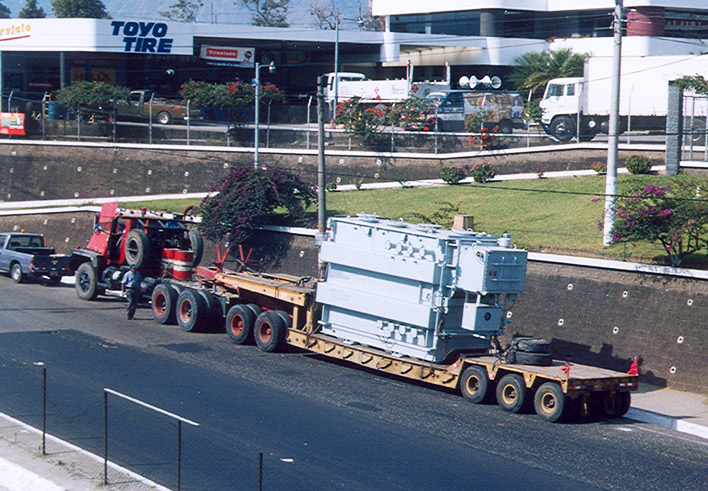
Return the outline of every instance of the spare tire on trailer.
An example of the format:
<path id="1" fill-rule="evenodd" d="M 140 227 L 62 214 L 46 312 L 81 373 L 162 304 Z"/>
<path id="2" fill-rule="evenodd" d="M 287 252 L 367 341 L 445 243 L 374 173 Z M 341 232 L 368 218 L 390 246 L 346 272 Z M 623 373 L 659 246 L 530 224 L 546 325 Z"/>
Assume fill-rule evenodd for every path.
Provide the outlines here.
<path id="1" fill-rule="evenodd" d="M 199 265 L 203 256 L 204 247 L 203 243 L 203 239 L 199 231 L 195 229 L 190 229 L 188 234 L 193 254 L 193 268 Z"/>
<path id="2" fill-rule="evenodd" d="M 177 322 L 181 329 L 187 332 L 197 332 L 202 330 L 207 316 L 207 306 L 203 297 L 193 289 L 185 289 L 178 296 L 176 312 Z"/>
<path id="3" fill-rule="evenodd" d="M 139 269 L 147 259 L 149 244 L 147 236 L 144 231 L 137 229 L 132 229 L 127 234 L 124 241 L 124 253 L 127 264 L 133 264 Z"/>
<path id="4" fill-rule="evenodd" d="M 152 305 L 153 317 L 156 322 L 160 324 L 176 324 L 176 307 L 179 294 L 177 290 L 169 284 L 161 283 L 156 286 L 152 293 Z"/>

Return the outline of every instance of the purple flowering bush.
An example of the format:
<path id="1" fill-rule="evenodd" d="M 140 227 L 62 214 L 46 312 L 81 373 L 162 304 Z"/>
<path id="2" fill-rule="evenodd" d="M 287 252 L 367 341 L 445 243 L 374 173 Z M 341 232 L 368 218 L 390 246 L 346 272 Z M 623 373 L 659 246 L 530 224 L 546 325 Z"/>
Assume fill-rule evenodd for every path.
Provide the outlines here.
<path id="1" fill-rule="evenodd" d="M 642 240 L 660 243 L 668 256 L 673 267 L 678 266 L 685 257 L 704 248 L 707 244 L 708 222 L 708 205 L 703 200 L 696 198 L 696 186 L 684 181 L 683 185 L 669 186 L 664 187 L 653 184 L 631 189 L 627 194 L 617 200 L 615 222 L 612 232 L 613 242 L 632 242 Z"/>
<path id="2" fill-rule="evenodd" d="M 273 222 L 273 212 L 280 207 L 287 209 L 287 218 L 290 224 L 301 224 L 305 216 L 305 208 L 315 201 L 317 196 L 314 184 L 302 180 L 300 176 L 280 167 L 273 167 L 266 170 L 253 168 L 251 164 L 236 164 L 210 189 L 217 194 L 203 198 L 198 210 L 202 217 L 200 228 L 203 235 L 214 241 L 227 240 L 233 244 L 245 243 L 250 238 L 253 230 L 259 226 Z"/>

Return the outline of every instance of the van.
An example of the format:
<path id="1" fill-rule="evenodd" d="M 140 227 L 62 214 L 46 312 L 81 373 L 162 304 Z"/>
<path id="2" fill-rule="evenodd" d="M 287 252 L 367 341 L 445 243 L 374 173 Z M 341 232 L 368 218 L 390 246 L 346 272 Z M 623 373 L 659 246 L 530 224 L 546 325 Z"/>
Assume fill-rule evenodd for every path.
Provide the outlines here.
<path id="1" fill-rule="evenodd" d="M 439 131 L 466 131 L 464 123 L 466 117 L 483 111 L 488 115 L 483 124 L 486 129 L 497 127 L 499 133 L 506 134 L 512 133 L 514 128 L 521 128 L 525 127 L 523 101 L 520 95 L 514 92 L 500 91 L 451 90 L 445 94 L 433 93 L 429 94 L 427 98 L 436 102 L 436 114 Z"/>

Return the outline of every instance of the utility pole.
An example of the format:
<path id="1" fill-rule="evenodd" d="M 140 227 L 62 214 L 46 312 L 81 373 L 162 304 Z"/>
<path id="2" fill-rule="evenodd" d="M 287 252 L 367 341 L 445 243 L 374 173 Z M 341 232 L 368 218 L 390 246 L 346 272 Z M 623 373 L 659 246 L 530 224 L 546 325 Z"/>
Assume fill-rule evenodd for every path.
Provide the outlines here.
<path id="1" fill-rule="evenodd" d="M 317 84 L 317 101 L 318 123 L 318 176 L 317 180 L 318 192 L 318 232 L 322 238 L 326 231 L 326 196 L 325 183 L 326 179 L 325 174 L 325 147 L 324 126 L 325 112 L 324 89 L 327 82 L 327 77 L 319 76 Z"/>
<path id="2" fill-rule="evenodd" d="M 618 139 L 619 129 L 619 109 L 622 35 L 623 21 L 623 0 L 616 0 L 613 23 L 614 37 L 613 64 L 611 95 L 611 103 L 609 119 L 609 131 L 605 196 L 605 205 L 604 224 L 603 243 L 606 247 L 612 244 L 612 237 L 611 232 L 614 226 L 616 210 L 617 178 Z"/>

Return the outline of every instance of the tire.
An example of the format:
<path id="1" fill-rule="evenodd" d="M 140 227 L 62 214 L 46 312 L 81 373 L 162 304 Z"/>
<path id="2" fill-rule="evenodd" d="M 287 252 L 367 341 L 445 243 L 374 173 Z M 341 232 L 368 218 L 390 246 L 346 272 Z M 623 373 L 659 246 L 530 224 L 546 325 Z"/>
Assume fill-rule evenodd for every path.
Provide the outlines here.
<path id="1" fill-rule="evenodd" d="M 146 260 L 148 251 L 148 239 L 146 234 L 142 230 L 136 229 L 131 229 L 125 237 L 124 248 L 124 253 L 127 264 L 135 264 L 136 268 L 140 268 Z"/>
<path id="2" fill-rule="evenodd" d="M 540 417 L 549 422 L 559 422 L 563 420 L 566 412 L 566 397 L 559 384 L 552 382 L 546 382 L 537 389 L 534 398 L 534 405 L 535 411 Z"/>
<path id="3" fill-rule="evenodd" d="M 156 121 L 160 124 L 166 125 L 171 123 L 172 121 L 172 117 L 170 113 L 166 111 L 161 111 L 157 113 L 156 117 Z"/>
<path id="4" fill-rule="evenodd" d="M 541 353 L 527 352 L 515 350 L 513 354 L 514 363 L 525 365 L 542 366 L 551 366 L 553 362 L 553 356 L 549 353 Z"/>
<path id="5" fill-rule="evenodd" d="M 205 306 L 204 325 L 203 327 L 207 330 L 211 330 L 212 323 L 216 323 L 219 327 L 222 325 L 223 317 L 221 309 L 221 304 L 211 292 L 204 290 L 198 290 L 198 294 L 204 299 Z"/>
<path id="6" fill-rule="evenodd" d="M 603 416 L 611 418 L 621 417 L 625 415 L 629 409 L 631 404 L 631 394 L 628 392 L 618 392 L 614 393 L 606 393 L 602 395 L 600 400 L 601 404 L 600 406 Z"/>
<path id="7" fill-rule="evenodd" d="M 152 293 L 152 307 L 153 317 L 156 322 L 160 324 L 167 324 L 172 325 L 176 324 L 176 310 L 177 300 L 179 296 L 178 292 L 171 286 L 163 283 L 156 286 Z"/>
<path id="8" fill-rule="evenodd" d="M 237 344 L 251 344 L 253 341 L 253 332 L 256 316 L 252 310 L 247 305 L 239 304 L 231 307 L 226 317 L 225 324 L 225 329 L 231 341 Z"/>
<path id="9" fill-rule="evenodd" d="M 84 262 L 78 268 L 75 275 L 75 287 L 77 294 L 77 296 L 83 300 L 93 300 L 98 296 L 99 292 L 97 284 L 98 282 L 96 270 L 90 262 Z"/>
<path id="10" fill-rule="evenodd" d="M 24 279 L 24 275 L 22 271 L 21 265 L 18 263 L 13 263 L 10 270 L 10 276 L 13 282 L 20 284 Z"/>
<path id="11" fill-rule="evenodd" d="M 486 400 L 490 384 L 487 372 L 483 367 L 475 365 L 469 365 L 461 374 L 459 386 L 463 397 L 472 403 L 476 404 L 481 403 Z"/>
<path id="12" fill-rule="evenodd" d="M 513 124 L 511 120 L 506 119 L 501 121 L 498 125 L 499 129 L 499 133 L 504 134 L 512 134 L 513 132 Z"/>
<path id="13" fill-rule="evenodd" d="M 292 323 L 292 320 L 290 316 L 287 312 L 282 310 L 277 310 L 276 313 L 283 321 L 286 328 L 290 328 Z"/>
<path id="14" fill-rule="evenodd" d="M 550 343 L 546 340 L 542 339 L 528 338 L 517 338 L 516 343 L 512 342 L 512 345 L 516 344 L 516 346 L 519 351 L 539 353 L 550 353 Z"/>
<path id="15" fill-rule="evenodd" d="M 195 229 L 189 229 L 189 238 L 193 253 L 193 268 L 199 265 L 203 256 L 204 246 L 202 237 L 199 231 Z"/>
<path id="16" fill-rule="evenodd" d="M 254 335 L 257 346 L 264 352 L 273 352 L 278 351 L 283 347 L 285 337 L 286 327 L 282 318 L 275 311 L 265 311 L 260 314 L 256 320 L 255 324 Z"/>
<path id="17" fill-rule="evenodd" d="M 186 332 L 197 332 L 203 329 L 204 324 L 207 311 L 207 306 L 203 297 L 194 290 L 190 289 L 185 289 L 178 296 L 176 311 L 176 316 L 179 327 Z"/>
<path id="18" fill-rule="evenodd" d="M 525 412 L 528 408 L 530 397 L 523 378 L 520 374 L 513 373 L 508 374 L 501 378 L 496 387 L 496 397 L 498 405 L 503 409 L 510 412 L 515 413 Z"/>
<path id="19" fill-rule="evenodd" d="M 575 122 L 568 116 L 558 116 L 552 120 L 550 127 L 550 134 L 561 143 L 566 143 L 572 139 L 575 135 Z"/>

